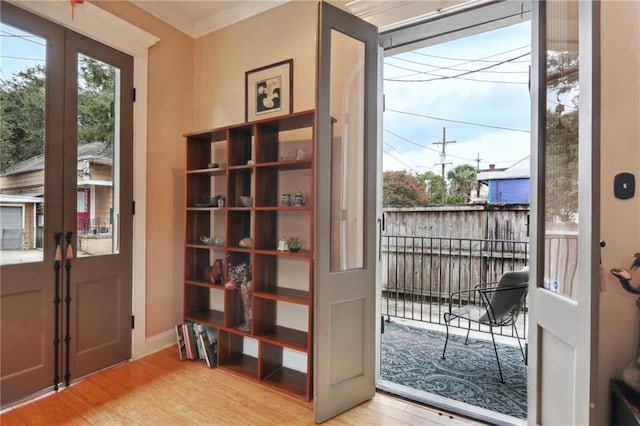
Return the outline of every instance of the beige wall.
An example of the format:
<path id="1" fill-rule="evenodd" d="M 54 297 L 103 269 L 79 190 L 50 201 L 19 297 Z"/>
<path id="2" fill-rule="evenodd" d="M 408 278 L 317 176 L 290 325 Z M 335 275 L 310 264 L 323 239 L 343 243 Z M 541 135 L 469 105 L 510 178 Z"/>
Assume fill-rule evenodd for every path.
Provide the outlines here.
<path id="1" fill-rule="evenodd" d="M 193 40 L 189 37 L 127 2 L 117 1 L 98 1 L 93 3 L 156 36 L 161 39 L 149 49 L 148 64 L 148 94 L 147 183 L 146 254 L 147 258 L 146 273 L 147 284 L 146 293 L 146 336 L 151 337 L 171 330 L 175 324 L 182 321 L 182 304 L 184 209 L 184 183 L 182 171 L 184 167 L 185 151 L 182 134 L 192 126 Z"/>
<path id="2" fill-rule="evenodd" d="M 640 182 L 640 92 L 640 9 L 640 2 L 602 1 L 602 44 L 601 48 L 602 74 L 602 112 L 601 129 L 602 150 L 601 173 L 601 237 L 608 245 L 601 251 L 607 284 L 607 292 L 602 294 L 600 300 L 599 367 L 598 424 L 608 424 L 607 420 L 609 400 L 609 378 L 621 378 L 622 370 L 634 359 L 639 330 L 639 317 L 635 302 L 637 297 L 624 291 L 608 271 L 614 267 L 629 268 L 633 253 L 640 251 L 640 188 L 636 188 L 635 198 L 627 200 L 616 199 L 613 194 L 613 178 L 619 172 L 630 172 L 635 174 L 637 187 Z M 633 283 L 640 284 L 640 273 L 635 272 Z"/>
<path id="3" fill-rule="evenodd" d="M 317 5 L 313 0 L 289 3 L 273 9 L 257 16 L 202 37 L 195 41 L 194 58 L 194 111 L 193 132 L 219 126 L 244 122 L 244 80 L 246 71 L 291 58 L 293 59 L 293 111 L 302 111 L 314 108 L 315 88 L 316 23 Z"/>
<path id="4" fill-rule="evenodd" d="M 315 42 L 317 6 L 315 2 L 293 2 L 194 40 L 126 2 L 96 1 L 93 3 L 156 36 L 161 40 L 149 50 L 149 101 L 147 179 L 147 242 L 146 334 L 147 338 L 169 331 L 177 323 L 182 321 L 183 299 L 184 168 L 185 154 L 183 133 L 236 123 L 244 122 L 244 83 L 245 71 L 287 59 L 293 58 L 294 112 L 313 108 L 315 96 Z"/>

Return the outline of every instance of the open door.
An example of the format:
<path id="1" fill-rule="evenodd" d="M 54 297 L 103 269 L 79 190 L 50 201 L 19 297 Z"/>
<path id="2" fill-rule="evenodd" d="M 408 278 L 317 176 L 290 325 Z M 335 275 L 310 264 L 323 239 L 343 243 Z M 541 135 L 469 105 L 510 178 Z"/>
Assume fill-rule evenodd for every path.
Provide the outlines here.
<path id="1" fill-rule="evenodd" d="M 533 2 L 533 65 L 532 92 L 533 96 L 532 139 L 532 211 L 537 219 L 533 221 L 532 234 L 534 248 L 531 261 L 529 352 L 529 424 L 595 424 L 596 379 L 599 282 L 599 132 L 599 72 L 598 68 L 599 2 L 564 1 Z"/>
<path id="2" fill-rule="evenodd" d="M 316 109 L 316 195 L 317 220 L 315 225 L 316 247 L 314 342 L 314 376 L 315 420 L 321 422 L 371 398 L 375 394 L 376 310 L 375 254 L 376 249 L 377 116 L 380 105 L 376 91 L 378 78 L 377 61 L 378 49 L 377 28 L 324 2 L 319 2 L 318 59 Z"/>

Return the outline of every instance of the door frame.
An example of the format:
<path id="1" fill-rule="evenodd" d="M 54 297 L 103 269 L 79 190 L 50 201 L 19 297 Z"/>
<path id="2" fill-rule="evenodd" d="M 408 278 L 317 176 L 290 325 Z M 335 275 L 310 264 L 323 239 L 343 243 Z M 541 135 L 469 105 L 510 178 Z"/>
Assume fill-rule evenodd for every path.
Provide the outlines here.
<path id="1" fill-rule="evenodd" d="M 132 358 L 137 358 L 166 346 L 164 341 L 147 342 L 145 331 L 146 327 L 146 254 L 145 250 L 146 238 L 146 205 L 147 147 L 148 49 L 161 39 L 98 7 L 87 2 L 75 8 L 75 18 L 72 18 L 68 1 L 33 2 L 8 0 L 13 4 L 72 30 L 134 57 L 134 86 L 136 90 L 136 100 L 133 105 L 133 150 L 134 163 L 133 186 L 134 199 L 136 204 L 133 219 L 133 267 L 132 271 L 133 297 L 132 311 L 136 317 L 136 326 L 132 332 Z"/>
<path id="2" fill-rule="evenodd" d="M 524 20 L 529 20 L 533 31 L 533 20 L 530 2 L 507 2 L 485 3 L 467 7 L 440 16 L 436 16 L 412 23 L 410 19 L 406 25 L 389 25 L 379 35 L 380 45 L 384 52 L 384 57 L 391 56 L 430 45 L 434 45 L 469 36 L 468 31 L 478 34 L 513 25 Z M 502 424 L 510 424 L 514 418 L 504 414 L 463 403 L 436 395 L 421 391 L 407 392 L 405 388 L 380 378 L 381 365 L 380 342 L 381 337 L 378 332 L 376 367 L 376 383 L 377 389 L 395 394 L 405 398 L 411 399 L 455 413 L 491 423 Z M 377 305 L 380 306 L 381 287 L 377 291 Z M 378 168 L 382 179 L 382 162 Z M 378 188 L 382 188 L 382 182 Z M 382 123 L 382 116 L 379 121 Z"/>

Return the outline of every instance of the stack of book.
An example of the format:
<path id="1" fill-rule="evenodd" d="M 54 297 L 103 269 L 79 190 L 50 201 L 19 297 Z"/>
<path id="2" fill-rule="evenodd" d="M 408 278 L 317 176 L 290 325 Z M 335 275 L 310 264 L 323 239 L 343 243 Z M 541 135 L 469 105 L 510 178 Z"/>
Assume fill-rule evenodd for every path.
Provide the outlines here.
<path id="1" fill-rule="evenodd" d="M 204 360 L 209 367 L 215 366 L 217 362 L 216 358 L 217 352 L 217 330 L 211 327 L 191 322 L 187 322 L 175 326 L 180 359 Z"/>

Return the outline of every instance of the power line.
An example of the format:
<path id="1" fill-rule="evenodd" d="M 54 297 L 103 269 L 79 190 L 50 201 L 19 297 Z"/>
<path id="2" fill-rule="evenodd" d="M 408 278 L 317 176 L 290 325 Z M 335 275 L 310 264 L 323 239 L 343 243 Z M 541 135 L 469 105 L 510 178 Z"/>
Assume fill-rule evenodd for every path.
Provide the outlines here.
<path id="1" fill-rule="evenodd" d="M 417 65 L 426 66 L 441 70 L 463 71 L 466 72 L 476 72 L 476 70 L 460 69 L 455 66 L 441 66 L 415 61 L 414 61 L 396 56 L 387 58 L 401 61 L 406 62 Z M 520 74 L 524 73 L 528 75 L 529 71 L 512 71 L 490 70 L 485 70 L 481 72 L 487 73 L 510 74 Z M 385 60 L 384 64 L 402 69 L 406 69 L 418 73 L 422 73 L 439 76 L 437 74 L 432 74 L 426 71 L 413 70 L 406 68 L 401 67 L 388 62 Z M 502 65 L 502 63 L 499 63 L 495 66 Z"/>
<path id="2" fill-rule="evenodd" d="M 401 114 L 409 115 L 441 121 L 451 122 L 470 125 L 497 129 L 511 131 L 527 133 L 529 134 L 530 130 L 517 129 L 499 126 L 491 125 L 469 122 L 458 120 L 448 119 L 436 117 L 414 113 L 385 108 L 385 111 L 393 112 Z"/>
<path id="3" fill-rule="evenodd" d="M 441 76 L 429 79 L 419 80 L 406 80 L 388 79 L 386 78 L 383 80 L 388 81 L 415 82 L 427 82 L 436 81 L 455 78 L 459 78 L 463 76 L 482 71 L 510 62 L 518 58 L 523 57 L 529 55 L 528 53 L 500 62 L 496 64 L 489 65 L 485 67 L 477 69 L 478 70 L 464 72 L 456 75 L 450 76 Z"/>
<path id="4" fill-rule="evenodd" d="M 410 52 L 422 56 L 431 57 L 433 58 L 466 62 L 464 63 L 479 62 L 497 62 L 495 61 L 490 61 L 486 60 L 486 59 L 501 55 L 506 53 L 510 53 L 514 51 L 519 50 L 526 48 L 530 48 L 530 45 L 526 45 L 511 49 L 490 55 L 477 59 L 468 59 L 456 58 L 441 56 L 430 54 L 425 53 L 415 50 Z M 462 65 L 461 63 L 457 65 Z"/>
<path id="5" fill-rule="evenodd" d="M 410 170 L 418 171 L 403 161 L 395 156 L 391 153 L 383 149 L 383 152 L 393 158 L 397 161 L 405 166 Z"/>
<path id="6" fill-rule="evenodd" d="M 23 34 L 25 35 L 13 33 L 2 29 L 1 34 L 2 37 L 19 38 L 25 41 L 30 42 L 43 47 L 46 47 L 46 43 L 36 41 L 36 40 L 33 39 L 42 40 L 42 38 L 41 37 L 29 34 Z M 6 27 L 8 26 L 4 25 L 2 25 Z"/>
<path id="7" fill-rule="evenodd" d="M 34 61 L 46 62 L 46 59 L 42 58 L 35 58 L 23 57 L 4 55 L 0 55 L 0 58 L 9 59 L 23 60 Z"/>
<path id="8" fill-rule="evenodd" d="M 417 146 L 423 149 L 425 149 L 439 154 L 441 152 L 440 151 L 425 145 L 420 144 L 398 134 L 390 130 L 385 128 L 384 131 L 393 135 L 407 142 Z M 452 157 L 467 161 L 473 161 L 473 159 L 471 159 L 456 155 L 452 154 L 448 154 Z"/>
<path id="9" fill-rule="evenodd" d="M 383 145 L 395 151 L 402 156 L 406 160 L 405 154 L 403 153 L 398 149 L 389 143 L 383 140 Z M 390 153 L 387 151 L 383 151 L 385 152 L 392 157 L 406 166 L 411 170 L 418 172 L 415 168 L 412 167 L 407 163 L 394 156 Z M 416 167 L 420 167 L 418 166 L 416 165 Z"/>
<path id="10" fill-rule="evenodd" d="M 503 84 L 509 84 L 528 85 L 530 82 L 509 81 L 499 80 L 492 80 L 478 79 L 459 77 L 447 77 L 452 79 L 459 80 L 467 81 L 488 83 Z M 429 82 L 434 80 L 432 79 L 419 80 L 417 79 L 403 79 L 409 76 L 400 76 L 402 77 L 390 78 L 385 78 L 382 80 L 390 82 L 410 83 L 414 83 Z"/>

